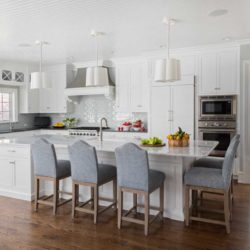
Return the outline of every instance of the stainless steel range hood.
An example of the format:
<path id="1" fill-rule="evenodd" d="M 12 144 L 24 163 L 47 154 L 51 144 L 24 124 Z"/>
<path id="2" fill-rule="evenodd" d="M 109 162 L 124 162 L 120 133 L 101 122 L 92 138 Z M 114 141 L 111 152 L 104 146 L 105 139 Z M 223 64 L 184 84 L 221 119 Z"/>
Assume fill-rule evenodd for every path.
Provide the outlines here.
<path id="1" fill-rule="evenodd" d="M 84 96 L 103 95 L 107 98 L 113 98 L 115 94 L 115 87 L 112 85 L 103 85 L 97 86 L 99 85 L 91 86 L 86 86 L 86 72 L 87 68 L 78 68 L 74 79 L 68 86 L 65 90 L 65 95 L 69 98 L 75 96 Z M 110 77 L 109 78 L 109 82 L 111 82 Z"/>

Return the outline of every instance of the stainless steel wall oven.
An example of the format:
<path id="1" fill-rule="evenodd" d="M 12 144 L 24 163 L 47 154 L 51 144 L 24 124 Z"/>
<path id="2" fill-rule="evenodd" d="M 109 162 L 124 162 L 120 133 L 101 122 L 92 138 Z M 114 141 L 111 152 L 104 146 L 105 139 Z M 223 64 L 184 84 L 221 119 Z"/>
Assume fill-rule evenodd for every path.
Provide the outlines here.
<path id="1" fill-rule="evenodd" d="M 236 96 L 204 96 L 200 97 L 200 101 L 199 120 L 198 124 L 199 130 L 199 135 L 198 133 L 199 140 L 209 140 L 218 141 L 219 143 L 215 150 L 210 154 L 213 156 L 224 157 L 226 151 L 229 145 L 231 140 L 236 133 Z"/>

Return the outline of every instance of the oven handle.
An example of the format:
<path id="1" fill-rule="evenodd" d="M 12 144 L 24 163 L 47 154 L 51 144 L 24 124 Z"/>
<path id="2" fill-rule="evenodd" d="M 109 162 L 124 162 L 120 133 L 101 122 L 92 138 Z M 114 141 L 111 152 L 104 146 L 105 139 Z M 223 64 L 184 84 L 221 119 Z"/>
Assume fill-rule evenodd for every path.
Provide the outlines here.
<path id="1" fill-rule="evenodd" d="M 199 129 L 199 132 L 203 132 L 214 133 L 220 132 L 218 133 L 223 132 L 236 132 L 236 129 L 219 129 L 221 130 L 215 129 Z"/>

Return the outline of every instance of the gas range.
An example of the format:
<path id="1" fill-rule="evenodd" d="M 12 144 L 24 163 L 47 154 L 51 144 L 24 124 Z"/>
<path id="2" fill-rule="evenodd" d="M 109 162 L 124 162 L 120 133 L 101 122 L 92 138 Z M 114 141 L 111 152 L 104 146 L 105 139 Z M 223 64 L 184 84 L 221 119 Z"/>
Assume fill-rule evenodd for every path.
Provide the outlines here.
<path id="1" fill-rule="evenodd" d="M 99 134 L 100 128 L 98 127 L 88 127 L 82 126 L 84 127 L 77 127 L 69 129 L 69 135 L 85 136 L 90 137 L 99 136 Z M 104 128 L 102 129 L 108 129 L 108 127 Z"/>

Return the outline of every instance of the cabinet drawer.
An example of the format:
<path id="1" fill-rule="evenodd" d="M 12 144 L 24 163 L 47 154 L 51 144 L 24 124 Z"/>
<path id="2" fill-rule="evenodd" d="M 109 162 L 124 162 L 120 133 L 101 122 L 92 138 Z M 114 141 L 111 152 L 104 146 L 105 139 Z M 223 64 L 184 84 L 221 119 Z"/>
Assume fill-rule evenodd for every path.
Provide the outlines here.
<path id="1" fill-rule="evenodd" d="M 0 147 L 0 156 L 3 157 L 12 157 L 25 158 L 29 158 L 30 156 L 30 149 L 29 147 L 25 147 L 9 146 L 3 146 L 5 147 Z"/>

